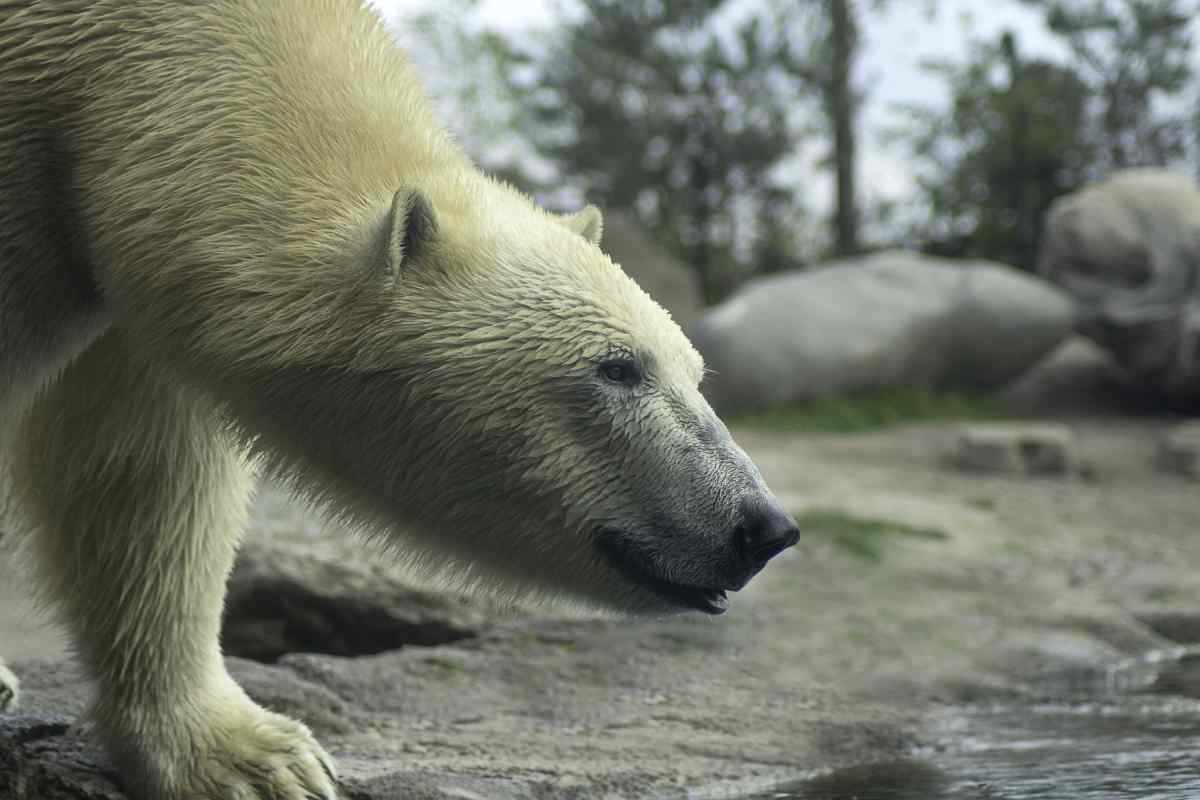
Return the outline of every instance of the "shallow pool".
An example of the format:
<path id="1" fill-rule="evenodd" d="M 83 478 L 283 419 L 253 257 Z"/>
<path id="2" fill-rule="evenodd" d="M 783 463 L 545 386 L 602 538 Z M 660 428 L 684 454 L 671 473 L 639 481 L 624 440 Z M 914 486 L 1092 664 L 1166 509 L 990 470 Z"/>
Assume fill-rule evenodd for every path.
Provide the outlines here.
<path id="1" fill-rule="evenodd" d="M 1115 800 L 1200 800 L 1200 700 L 1160 693 L 1163 675 L 1177 674 L 1181 652 L 1166 655 L 1159 653 L 1120 665 L 1093 680 L 1067 679 L 1047 682 L 1046 691 L 1036 700 L 995 702 L 946 708 L 932 713 L 927 738 L 929 744 L 904 761 L 853 767 L 755 795 L 752 800 Z"/>

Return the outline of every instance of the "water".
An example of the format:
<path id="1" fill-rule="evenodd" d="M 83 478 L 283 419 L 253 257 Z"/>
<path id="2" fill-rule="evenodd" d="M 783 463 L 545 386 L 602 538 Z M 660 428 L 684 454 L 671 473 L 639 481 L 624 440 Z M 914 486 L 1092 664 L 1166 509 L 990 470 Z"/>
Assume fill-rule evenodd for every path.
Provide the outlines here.
<path id="1" fill-rule="evenodd" d="M 1200 800 L 1200 701 L 1156 692 L 1166 686 L 1179 687 L 1181 679 L 1200 687 L 1200 675 L 1195 658 L 1187 662 L 1178 651 L 1116 666 L 1099 679 L 1052 681 L 1042 701 L 991 703 L 950 708 L 933 715 L 929 736 L 933 743 L 908 760 L 849 768 L 756 795 L 753 800 Z"/>

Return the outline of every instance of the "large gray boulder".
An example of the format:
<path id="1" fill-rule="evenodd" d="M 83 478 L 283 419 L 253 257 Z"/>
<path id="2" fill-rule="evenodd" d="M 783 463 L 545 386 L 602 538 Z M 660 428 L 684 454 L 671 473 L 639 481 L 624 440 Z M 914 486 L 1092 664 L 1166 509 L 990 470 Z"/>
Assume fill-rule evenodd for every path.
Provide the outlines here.
<path id="1" fill-rule="evenodd" d="M 1049 212 L 1039 259 L 1039 273 L 1068 290 L 1081 308 L 1081 331 L 1108 350 L 1117 362 L 1148 386 L 1175 398 L 1193 400 L 1200 396 L 1200 280 L 1200 191 L 1190 178 L 1160 170 L 1141 169 L 1118 172 L 1107 180 L 1055 201 Z"/>
<path id="2" fill-rule="evenodd" d="M 693 329 L 693 339 L 712 371 L 705 390 L 722 410 L 784 406 L 830 394 L 898 388 L 994 388 L 1011 381 L 1061 342 L 1073 330 L 1074 314 L 1070 300 L 1056 288 L 1036 278 L 995 263 L 938 259 L 905 252 L 889 252 L 830 264 L 808 271 L 754 280 L 730 300 L 710 310 Z"/>

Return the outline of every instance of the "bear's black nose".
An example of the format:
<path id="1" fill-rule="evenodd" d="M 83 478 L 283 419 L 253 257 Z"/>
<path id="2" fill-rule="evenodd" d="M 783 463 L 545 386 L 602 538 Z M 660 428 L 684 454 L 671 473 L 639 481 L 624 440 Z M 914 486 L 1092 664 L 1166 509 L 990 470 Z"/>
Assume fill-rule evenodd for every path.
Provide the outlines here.
<path id="1" fill-rule="evenodd" d="M 781 552 L 797 543 L 800 533 L 792 517 L 782 509 L 774 498 L 769 495 L 765 497 L 757 496 L 743 500 L 741 522 L 737 530 L 737 543 L 744 561 L 755 571 L 759 570 L 770 560 Z"/>

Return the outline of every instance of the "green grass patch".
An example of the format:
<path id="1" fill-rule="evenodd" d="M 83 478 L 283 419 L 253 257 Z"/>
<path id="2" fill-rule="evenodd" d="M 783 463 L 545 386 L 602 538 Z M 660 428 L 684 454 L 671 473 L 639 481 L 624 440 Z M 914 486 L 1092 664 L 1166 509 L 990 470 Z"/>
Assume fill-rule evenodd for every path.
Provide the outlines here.
<path id="1" fill-rule="evenodd" d="M 858 432 L 881 429 L 897 424 L 926 421 L 957 421 L 993 419 L 1003 416 L 998 403 L 989 396 L 965 392 L 941 392 L 906 390 L 847 395 L 834 395 L 818 399 L 802 405 L 785 408 L 742 412 L 730 416 L 731 425 L 785 432 Z"/>
<path id="2" fill-rule="evenodd" d="M 940 529 L 916 527 L 898 521 L 859 517 L 841 511 L 829 509 L 813 509 L 793 514 L 802 532 L 826 537 L 837 546 L 854 556 L 866 561 L 877 562 L 882 559 L 884 549 L 891 540 L 902 539 L 933 541 L 944 541 L 950 538 L 948 534 Z"/>
<path id="3" fill-rule="evenodd" d="M 430 671 L 440 671 L 448 674 L 463 673 L 465 670 L 465 664 L 453 659 L 435 655 L 431 655 L 422 659 L 421 663 L 433 669 Z"/>
<path id="4" fill-rule="evenodd" d="M 986 497 L 972 497 L 967 500 L 968 505 L 974 508 L 985 511 L 994 511 L 997 507 L 997 503 L 994 498 Z"/>

